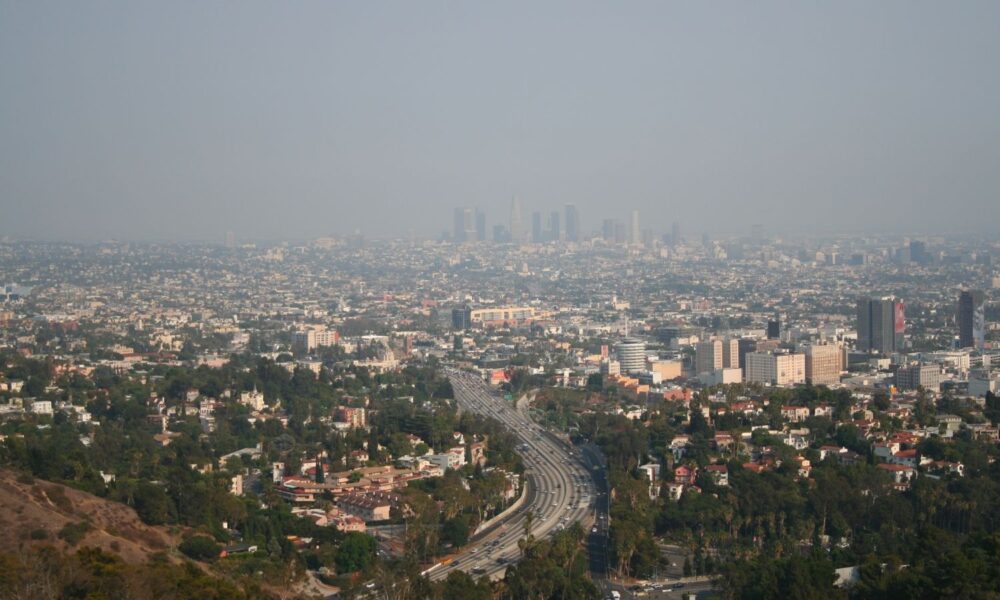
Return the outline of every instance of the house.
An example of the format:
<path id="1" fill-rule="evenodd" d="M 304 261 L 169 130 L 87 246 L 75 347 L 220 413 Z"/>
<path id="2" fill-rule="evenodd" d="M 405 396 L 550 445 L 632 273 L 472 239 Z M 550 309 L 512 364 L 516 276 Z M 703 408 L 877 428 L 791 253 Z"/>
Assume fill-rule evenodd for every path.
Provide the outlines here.
<path id="1" fill-rule="evenodd" d="M 48 400 L 35 400 L 30 403 L 30 411 L 35 414 L 53 416 L 53 409 L 52 402 Z"/>
<path id="2" fill-rule="evenodd" d="M 249 407 L 251 411 L 261 411 L 266 407 L 263 393 L 257 391 L 255 386 L 252 392 L 243 392 L 240 394 L 239 403 Z"/>
<path id="3" fill-rule="evenodd" d="M 968 428 L 973 438 L 982 441 L 995 443 L 1000 442 L 1000 427 L 987 424 L 969 424 Z"/>
<path id="4" fill-rule="evenodd" d="M 964 466 L 961 462 L 939 461 L 934 461 L 926 464 L 928 472 L 936 476 L 951 475 L 956 475 L 960 477 L 964 477 Z"/>
<path id="5" fill-rule="evenodd" d="M 670 444 L 670 449 L 674 457 L 675 461 L 679 460 L 685 455 L 686 449 L 689 443 L 690 439 L 687 435 L 678 435 L 673 438 Z"/>
<path id="6" fill-rule="evenodd" d="M 464 447 L 458 446 L 449 449 L 446 453 L 434 454 L 426 456 L 427 461 L 443 470 L 452 469 L 458 469 L 467 464 L 465 457 L 465 451 Z"/>
<path id="7" fill-rule="evenodd" d="M 697 477 L 697 466 L 680 465 L 674 469 L 674 478 L 675 482 L 685 485 L 694 485 Z"/>
<path id="8" fill-rule="evenodd" d="M 818 404 L 813 410 L 813 417 L 833 417 L 833 407 L 827 404 Z"/>
<path id="9" fill-rule="evenodd" d="M 648 493 L 651 500 L 655 500 L 659 495 L 660 471 L 660 465 L 655 463 L 648 463 L 639 467 L 639 470 L 643 472 L 649 482 Z"/>
<path id="10" fill-rule="evenodd" d="M 479 441 L 471 443 L 469 446 L 471 461 L 473 465 L 485 466 L 487 461 L 485 453 L 486 451 L 486 441 Z"/>
<path id="11" fill-rule="evenodd" d="M 391 508 L 401 506 L 401 499 L 394 494 L 375 492 L 377 493 L 353 493 L 342 496 L 337 499 L 338 508 L 344 513 L 358 517 L 366 522 L 385 521 L 390 518 Z"/>
<path id="12" fill-rule="evenodd" d="M 705 467 L 705 471 L 711 476 L 714 483 L 718 486 L 728 486 L 729 482 L 727 465 L 721 464 L 723 465 L 709 465 Z"/>
<path id="13" fill-rule="evenodd" d="M 810 414 L 808 407 L 784 406 L 781 409 L 781 414 L 784 419 L 789 422 L 802 422 L 809 418 Z"/>
<path id="14" fill-rule="evenodd" d="M 667 497 L 671 500 L 675 501 L 679 501 L 683 493 L 685 485 L 678 483 L 672 483 L 674 482 L 665 484 L 664 488 L 665 488 Z"/>
<path id="15" fill-rule="evenodd" d="M 240 543 L 238 544 L 233 544 L 225 546 L 220 552 L 220 558 L 224 558 L 236 554 L 252 553 L 257 552 L 259 546 L 250 544 Z"/>
<path id="16" fill-rule="evenodd" d="M 344 532 L 359 532 L 364 533 L 366 530 L 366 524 L 364 520 L 357 516 L 349 514 L 335 516 L 330 523 L 339 531 Z"/>
<path id="17" fill-rule="evenodd" d="M 940 429 L 946 432 L 949 437 L 952 434 L 960 429 L 963 420 L 957 415 L 944 414 L 946 415 L 937 415 L 937 422 Z"/>
<path id="18" fill-rule="evenodd" d="M 802 430 L 791 430 L 783 439 L 783 443 L 797 450 L 803 450 L 809 446 L 809 438 L 808 440 L 809 431 L 807 428 Z"/>
<path id="19" fill-rule="evenodd" d="M 904 490 L 909 488 L 910 482 L 916 475 L 916 470 L 908 466 L 893 464 L 880 464 L 876 467 L 888 473 L 893 480 L 894 486 L 897 490 Z"/>
<path id="20" fill-rule="evenodd" d="M 797 473 L 800 478 L 808 478 L 810 474 L 811 470 L 811 461 L 800 455 L 793 459 L 797 466 Z"/>
<path id="21" fill-rule="evenodd" d="M 313 482 L 306 478 L 296 477 L 287 477 L 274 489 L 279 497 L 293 504 L 299 504 L 312 503 L 316 501 L 316 493 L 317 489 L 313 486 Z"/>
<path id="22" fill-rule="evenodd" d="M 838 454 L 836 458 L 841 465 L 848 466 L 852 466 L 866 462 L 865 457 L 851 450 L 846 450 L 846 451 Z"/>
<path id="23" fill-rule="evenodd" d="M 873 445 L 873 453 L 877 460 L 881 462 L 889 462 L 892 457 L 902 449 L 899 442 L 880 442 Z"/>
<path id="24" fill-rule="evenodd" d="M 901 450 L 897 452 L 887 461 L 889 464 L 902 465 L 907 466 L 912 468 L 918 466 L 919 460 L 918 451 L 915 449 L 910 449 L 906 450 Z"/>
<path id="25" fill-rule="evenodd" d="M 726 452 L 731 451 L 734 444 L 734 438 L 730 433 L 722 432 L 715 433 L 714 444 L 718 452 Z"/>

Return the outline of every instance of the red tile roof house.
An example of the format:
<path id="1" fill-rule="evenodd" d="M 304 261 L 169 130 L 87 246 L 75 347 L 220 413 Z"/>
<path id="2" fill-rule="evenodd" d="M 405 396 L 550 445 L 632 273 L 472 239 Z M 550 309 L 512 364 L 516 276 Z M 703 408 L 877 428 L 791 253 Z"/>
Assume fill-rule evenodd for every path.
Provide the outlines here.
<path id="1" fill-rule="evenodd" d="M 893 478 L 894 486 L 897 490 L 904 490 L 909 488 L 910 480 L 916 476 L 916 472 L 914 468 L 908 466 L 893 464 L 880 464 L 876 467 L 886 472 Z"/>
<path id="2" fill-rule="evenodd" d="M 680 465 L 674 469 L 674 479 L 676 483 L 680 483 L 686 485 L 694 485 L 697 475 L 697 467 L 694 466 L 690 467 L 686 465 Z"/>
<path id="3" fill-rule="evenodd" d="M 919 463 L 919 457 L 917 449 L 909 449 L 907 450 L 901 450 L 893 454 L 888 461 L 890 464 L 901 465 L 911 467 L 916 467 Z"/>

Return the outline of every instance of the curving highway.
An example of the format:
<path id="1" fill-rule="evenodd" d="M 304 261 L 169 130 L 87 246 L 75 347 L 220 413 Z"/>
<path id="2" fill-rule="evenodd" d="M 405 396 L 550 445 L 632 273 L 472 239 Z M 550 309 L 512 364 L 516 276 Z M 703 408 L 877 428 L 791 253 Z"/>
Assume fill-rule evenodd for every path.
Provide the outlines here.
<path id="1" fill-rule="evenodd" d="M 588 468 L 578 452 L 566 443 L 554 437 L 496 395 L 476 374 L 449 368 L 446 373 L 452 384 L 457 402 L 461 409 L 492 417 L 506 425 L 518 438 L 518 449 L 524 460 L 528 490 L 524 505 L 476 538 L 449 561 L 436 564 L 424 572 L 433 580 L 444 579 L 452 570 L 461 570 L 476 576 L 502 577 L 508 565 L 518 562 L 521 553 L 516 542 L 524 536 L 526 519 L 532 518 L 531 533 L 535 538 L 543 538 L 579 520 L 586 528 L 593 519 L 597 498 L 594 481 Z"/>

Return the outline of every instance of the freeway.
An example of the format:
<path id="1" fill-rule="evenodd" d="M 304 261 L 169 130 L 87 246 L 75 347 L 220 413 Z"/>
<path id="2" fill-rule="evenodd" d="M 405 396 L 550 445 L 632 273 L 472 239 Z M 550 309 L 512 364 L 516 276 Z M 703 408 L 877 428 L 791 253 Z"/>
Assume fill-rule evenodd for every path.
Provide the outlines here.
<path id="1" fill-rule="evenodd" d="M 455 369 L 447 369 L 446 373 L 452 383 L 457 403 L 461 409 L 497 419 L 518 437 L 518 450 L 524 460 L 528 491 L 524 505 L 497 525 L 476 538 L 450 561 L 438 563 L 424 572 L 433 580 L 444 579 L 452 570 L 461 570 L 476 576 L 502 577 L 508 565 L 520 559 L 519 539 L 523 538 L 527 519 L 531 519 L 531 534 L 537 538 L 547 537 L 579 520 L 586 528 L 593 519 L 598 497 L 594 482 L 584 458 L 569 444 L 553 436 L 495 394 L 477 375 Z"/>

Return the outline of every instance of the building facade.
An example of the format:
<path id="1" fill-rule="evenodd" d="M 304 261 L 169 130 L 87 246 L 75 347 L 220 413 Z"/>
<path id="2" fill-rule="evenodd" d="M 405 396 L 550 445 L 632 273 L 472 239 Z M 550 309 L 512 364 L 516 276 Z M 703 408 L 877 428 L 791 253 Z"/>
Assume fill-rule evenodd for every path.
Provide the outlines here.
<path id="1" fill-rule="evenodd" d="M 960 293 L 958 305 L 959 344 L 961 348 L 968 348 L 973 347 L 979 349 L 983 348 L 985 341 L 986 324 L 985 319 L 985 296 L 982 290 L 964 290 Z"/>
<path id="2" fill-rule="evenodd" d="M 627 338 L 616 344 L 615 349 L 622 372 L 629 373 L 639 372 L 645 370 L 645 343 L 641 340 L 631 338 Z"/>
<path id="3" fill-rule="evenodd" d="M 875 298 L 863 297 L 857 300 L 857 349 L 866 352 L 877 352 L 883 354 L 889 354 L 902 351 L 903 347 L 903 337 L 905 330 L 905 316 L 904 303 L 892 297 Z"/>
<path id="4" fill-rule="evenodd" d="M 805 356 L 806 380 L 813 385 L 831 385 L 840 383 L 840 374 L 843 369 L 843 351 L 840 345 L 834 344 L 825 344 L 823 345 L 810 345 L 805 350 Z"/>
<path id="5" fill-rule="evenodd" d="M 759 352 L 754 352 L 746 354 L 746 369 L 745 378 L 747 382 L 759 383 L 780 386 L 799 384 L 806 382 L 805 367 L 805 355 L 800 353 L 791 353 L 779 354 Z"/>

